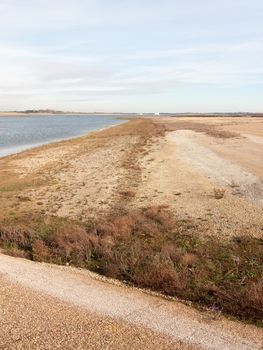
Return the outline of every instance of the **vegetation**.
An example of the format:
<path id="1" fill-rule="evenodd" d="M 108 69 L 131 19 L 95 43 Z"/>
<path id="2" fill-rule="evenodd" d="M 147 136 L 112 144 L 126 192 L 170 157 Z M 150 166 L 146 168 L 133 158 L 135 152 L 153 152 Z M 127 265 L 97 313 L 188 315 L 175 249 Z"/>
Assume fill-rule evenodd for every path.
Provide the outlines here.
<path id="1" fill-rule="evenodd" d="M 200 132 L 216 138 L 228 139 L 240 137 L 240 134 L 220 129 L 214 125 L 210 125 L 199 122 L 193 122 L 177 121 L 177 120 L 174 122 L 166 123 L 165 126 L 166 127 L 166 131 L 185 130 L 192 130 L 196 132 Z"/>
<path id="2" fill-rule="evenodd" d="M 18 256 L 22 256 L 37 261 L 44 261 L 62 264 L 69 264 L 90 269 L 110 277 L 116 278 L 138 286 L 144 287 L 186 300 L 224 312 L 242 319 L 258 323 L 262 322 L 263 316 L 263 253 L 262 240 L 245 237 L 237 237 L 231 241 L 225 242 L 207 235 L 201 235 L 203 228 L 190 221 L 180 221 L 174 219 L 165 207 L 153 207 L 144 209 L 125 212 L 111 217 L 101 222 L 91 222 L 87 224 L 81 224 L 54 217 L 32 218 L 30 227 L 22 223 L 29 222 L 27 217 L 19 220 L 5 221 L 0 226 L 0 242 L 6 253 Z"/>

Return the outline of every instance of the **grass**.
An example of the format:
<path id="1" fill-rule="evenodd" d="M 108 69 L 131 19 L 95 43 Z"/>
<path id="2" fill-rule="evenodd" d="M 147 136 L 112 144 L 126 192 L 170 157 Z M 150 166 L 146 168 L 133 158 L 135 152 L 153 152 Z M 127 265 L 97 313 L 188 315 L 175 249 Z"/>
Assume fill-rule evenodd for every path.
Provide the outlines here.
<path id="1" fill-rule="evenodd" d="M 81 224 L 57 218 L 31 218 L 30 226 L 23 224 L 28 218 L 21 219 L 16 222 L 3 222 L 0 226 L 0 242 L 5 251 L 12 255 L 24 257 L 37 261 L 44 261 L 61 264 L 67 264 L 87 268 L 110 277 L 116 278 L 141 287 L 147 288 L 184 299 L 206 307 L 220 310 L 227 314 L 262 325 L 263 313 L 263 253 L 263 241 L 251 238 L 237 237 L 231 241 L 225 242 L 199 234 L 202 230 L 202 226 L 198 226 L 195 222 L 175 220 L 166 208 L 160 207 L 153 207 L 125 212 L 99 222 L 92 222 L 85 224 Z"/>
<path id="2" fill-rule="evenodd" d="M 25 181 L 18 181 L 17 179 L 12 183 L 8 184 L 4 186 L 2 185 L 0 188 L 0 193 L 10 192 L 14 192 L 16 193 L 20 191 L 34 187 L 35 189 L 35 187 L 43 185 L 44 182 L 42 181 L 31 180 Z"/>
<path id="3" fill-rule="evenodd" d="M 187 121 L 189 122 L 181 121 L 175 121 L 177 122 L 173 122 L 167 123 L 165 125 L 166 131 L 187 130 L 192 130 L 194 131 L 203 133 L 216 138 L 228 139 L 233 138 L 240 137 L 240 134 L 220 129 L 219 129 L 213 125 L 209 125 L 202 123 L 193 122 Z"/>

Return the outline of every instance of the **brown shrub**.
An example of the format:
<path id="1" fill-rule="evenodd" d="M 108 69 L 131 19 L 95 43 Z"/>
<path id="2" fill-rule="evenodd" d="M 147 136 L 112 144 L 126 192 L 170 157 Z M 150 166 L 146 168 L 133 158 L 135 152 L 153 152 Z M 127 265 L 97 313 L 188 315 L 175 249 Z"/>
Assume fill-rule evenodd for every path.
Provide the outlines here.
<path id="1" fill-rule="evenodd" d="M 115 244 L 115 241 L 113 237 L 109 235 L 106 236 L 106 235 L 99 239 L 99 244 L 97 248 L 96 249 L 97 252 L 101 252 L 108 253 L 112 249 Z"/>
<path id="2" fill-rule="evenodd" d="M 166 208 L 156 207 L 139 210 L 133 210 L 127 213 L 109 217 L 99 224 L 90 223 L 89 233 L 80 225 L 50 220 L 38 226 L 35 232 L 21 225 L 0 227 L 0 241 L 5 248 L 15 255 L 21 256 L 21 248 L 25 252 L 25 256 L 35 259 L 62 263 L 69 262 L 77 266 L 85 266 L 111 277 L 118 278 L 137 285 L 159 291 L 204 305 L 217 308 L 232 315 L 248 320 L 260 323 L 263 317 L 262 296 L 263 292 L 262 271 L 263 258 L 262 249 L 262 240 L 241 236 L 227 242 L 223 242 L 211 236 L 205 237 L 199 234 L 202 226 L 196 226 L 188 220 L 175 220 Z"/>
<path id="3" fill-rule="evenodd" d="M 158 254 L 148 260 L 143 267 L 137 273 L 134 277 L 134 282 L 139 285 L 145 287 L 155 289 L 171 295 L 175 295 L 176 289 L 179 288 L 182 282 L 179 281 L 179 277 L 175 269 L 173 264 L 170 259 L 165 259 L 160 255 Z"/>
<path id="4" fill-rule="evenodd" d="M 133 226 L 133 219 L 131 216 L 127 215 L 123 215 L 123 216 L 113 218 L 111 222 L 106 223 L 98 225 L 97 227 L 97 231 L 100 236 L 107 236 L 127 238 L 132 234 Z"/>
<path id="5" fill-rule="evenodd" d="M 71 262 L 79 266 L 85 264 L 91 255 L 93 249 L 98 246 L 98 238 L 94 235 L 88 234 L 85 229 L 80 226 L 72 224 L 65 224 L 57 229 L 55 233 L 48 237 L 48 242 L 51 247 L 54 254 L 62 259 L 62 262 Z"/>
<path id="6" fill-rule="evenodd" d="M 161 231 L 168 231 L 174 228 L 175 222 L 170 213 L 164 207 L 160 206 L 155 206 L 148 208 L 145 212 L 145 216 L 150 219 L 159 224 Z"/>
<path id="7" fill-rule="evenodd" d="M 127 238 L 131 236 L 133 228 L 133 221 L 131 217 L 127 215 L 120 217 L 113 220 L 113 225 L 115 229 L 115 237 L 118 237 Z"/>
<path id="8" fill-rule="evenodd" d="M 32 245 L 32 254 L 33 260 L 38 261 L 49 261 L 51 257 L 51 253 L 48 247 L 43 241 L 44 240 L 37 239 Z"/>
<path id="9" fill-rule="evenodd" d="M 164 258 L 168 259 L 168 258 L 175 262 L 176 261 L 180 261 L 181 256 L 185 253 L 184 252 L 182 249 L 178 248 L 173 244 L 175 243 L 169 242 L 165 242 L 162 247 L 161 249 L 161 253 Z"/>
<path id="10" fill-rule="evenodd" d="M 141 225 L 136 226 L 136 231 L 135 231 L 137 236 L 150 237 L 158 237 L 156 236 L 160 235 L 160 228 L 157 222 L 151 221 L 146 220 L 142 222 Z"/>
<path id="11" fill-rule="evenodd" d="M 235 138 L 240 136 L 241 135 L 237 133 L 224 130 L 213 129 L 211 128 L 212 129 L 207 129 L 206 133 L 211 136 L 218 138 L 222 138 L 226 139 L 231 138 Z"/>
<path id="12" fill-rule="evenodd" d="M 18 225 L 14 226 L 4 226 L 0 228 L 0 242 L 12 244 L 14 244 L 18 247 L 23 248 L 21 249 L 26 249 L 31 246 L 31 244 L 33 237 L 33 232 L 29 229 L 21 225 Z"/>
<path id="13" fill-rule="evenodd" d="M 246 295 L 247 300 L 249 305 L 254 305 L 255 309 L 258 310 L 263 310 L 263 276 L 262 279 L 260 281 L 253 283 L 247 288 Z"/>
<path id="14" fill-rule="evenodd" d="M 14 256 L 12 257 L 24 258 L 28 258 L 28 257 L 25 251 L 17 248 L 18 247 L 9 247 L 8 249 L 4 249 L 3 253 L 7 255 Z"/>
<path id="15" fill-rule="evenodd" d="M 173 219 L 169 215 L 169 214 L 160 209 L 154 207 L 149 209 L 145 211 L 135 210 L 131 211 L 130 213 L 115 217 L 109 222 L 97 225 L 96 229 L 99 236 L 107 236 L 109 235 L 116 238 L 128 239 L 133 235 L 150 236 L 152 237 L 160 235 L 160 233 L 169 230 L 172 226 Z"/>
<path id="16" fill-rule="evenodd" d="M 115 241 L 114 249 L 109 250 L 105 251 L 100 251 L 100 263 L 101 271 L 108 276 L 122 279 L 130 281 L 135 283 L 134 277 L 136 273 L 140 268 L 140 264 L 144 258 L 147 254 L 143 244 L 139 241 L 135 241 L 130 245 L 117 244 Z M 112 274 L 114 270 L 114 274 Z"/>
<path id="17" fill-rule="evenodd" d="M 184 254 L 181 258 L 181 262 L 183 266 L 191 267 L 192 266 L 198 261 L 198 256 L 194 254 L 188 253 Z"/>

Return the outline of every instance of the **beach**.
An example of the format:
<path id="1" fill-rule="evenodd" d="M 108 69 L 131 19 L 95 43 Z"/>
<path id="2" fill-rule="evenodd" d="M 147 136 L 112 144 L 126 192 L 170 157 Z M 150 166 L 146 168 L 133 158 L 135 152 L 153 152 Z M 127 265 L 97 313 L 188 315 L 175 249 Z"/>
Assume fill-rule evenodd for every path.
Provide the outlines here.
<path id="1" fill-rule="evenodd" d="M 149 348 L 207 349 L 260 349 L 263 330 L 252 325 L 241 326 L 240 318 L 256 322 L 260 316 L 260 307 L 252 308 L 245 314 L 239 313 L 239 306 L 229 307 L 229 295 L 235 292 L 239 283 L 233 285 L 232 290 L 221 290 L 221 281 L 217 276 L 213 281 L 219 285 L 211 288 L 217 301 L 213 304 L 207 301 L 207 308 L 202 306 L 202 312 L 192 308 L 202 304 L 193 303 L 183 289 L 178 291 L 169 285 L 170 278 L 177 278 L 170 269 L 170 262 L 180 260 L 179 266 L 183 271 L 179 283 L 187 283 L 196 259 L 200 259 L 196 241 L 202 250 L 203 241 L 208 252 L 215 246 L 215 255 L 224 247 L 230 250 L 230 257 L 223 258 L 232 265 L 226 269 L 239 274 L 238 260 L 232 260 L 233 254 L 240 254 L 240 243 L 252 248 L 245 254 L 260 257 L 263 221 L 263 119 L 244 117 L 191 117 L 169 118 L 154 117 L 134 119 L 121 124 L 72 139 L 48 144 L 0 159 L 0 231 L 4 253 L 41 262 L 55 262 L 64 266 L 62 274 L 65 281 L 71 278 L 81 279 L 89 292 L 96 284 L 91 276 L 81 277 L 83 272 L 68 271 L 64 265 L 85 267 L 128 283 L 131 295 L 138 301 L 143 298 L 151 304 L 153 296 L 138 296 L 131 286 L 135 285 L 180 298 L 174 301 L 165 302 L 157 296 L 154 312 L 160 307 L 171 315 L 173 307 L 181 310 L 174 322 L 181 324 L 186 316 L 188 327 L 193 327 L 196 337 L 187 332 L 176 332 L 171 318 L 168 332 L 160 321 L 158 328 L 143 312 L 139 322 L 136 315 L 140 310 L 140 306 L 126 319 L 122 311 L 116 316 L 106 308 L 102 315 L 115 319 L 106 321 L 105 326 L 114 324 L 118 332 L 118 342 L 126 341 L 120 337 L 121 328 L 125 334 L 142 337 L 137 343 Z M 5 299 L 11 298 L 12 288 L 23 286 L 22 300 L 26 300 L 26 294 L 36 294 L 44 308 L 47 303 L 59 302 L 67 317 L 67 326 L 74 329 L 69 320 L 70 312 L 81 317 L 91 317 L 96 325 L 101 314 L 98 307 L 88 305 L 81 288 L 75 290 L 74 281 L 66 284 L 55 277 L 61 271 L 57 267 L 46 267 L 41 263 L 20 260 L 29 275 L 40 273 L 44 277 L 41 283 L 13 271 L 20 270 L 16 259 L 2 256 L 0 263 L 0 273 L 3 279 Z M 141 258 L 143 267 L 146 263 L 142 254 L 157 254 L 143 276 L 137 267 Z M 260 305 L 260 286 L 247 282 L 248 291 Z M 63 284 L 65 296 L 58 294 L 55 287 L 45 288 L 45 282 Z M 89 256 L 76 255 L 75 246 L 80 252 L 83 244 L 89 245 Z M 113 293 L 114 288 L 107 285 L 112 282 L 105 278 L 105 298 Z M 180 247 L 175 250 L 171 245 L 177 234 Z M 213 328 L 213 337 L 205 339 L 203 334 Z M 86 229 L 90 241 L 81 241 Z M 189 254 L 187 247 L 193 245 L 195 254 Z M 117 293 L 127 294 L 123 285 Z M 226 319 L 227 315 L 235 317 L 231 323 Z M 230 301 L 234 306 L 240 295 Z M 75 293 L 79 293 L 78 303 L 74 297 Z M 134 328 L 127 331 L 129 322 Z M 136 267 L 132 273 L 129 264 Z M 207 293 L 207 284 L 201 293 Z M 6 315 L 10 315 L 12 309 L 7 309 Z M 174 222 L 177 232 L 172 233 Z M 199 294 L 193 294 L 194 298 L 198 300 Z M 181 299 L 185 309 L 180 309 Z M 76 234 L 71 239 L 71 233 L 75 230 Z M 237 336 L 237 328 L 243 335 Z M 236 274 L 230 281 L 235 283 Z M 67 253 L 58 253 L 63 248 Z M 54 322 L 56 316 L 49 315 Z M 62 332 L 57 325 L 56 332 Z M 39 331 L 33 330 L 36 337 Z"/>
<path id="2" fill-rule="evenodd" d="M 262 220 L 262 180 L 263 176 L 262 155 L 262 120 L 258 119 L 190 118 L 176 120 L 171 118 L 165 120 L 158 118 L 153 120 L 149 119 L 139 119 L 76 139 L 59 142 L 37 148 L 2 159 L 0 176 L 2 203 L 1 217 L 13 211 L 17 213 L 29 210 L 82 220 L 102 216 L 123 204 L 130 208 L 152 205 L 168 205 L 173 212 L 183 217 L 188 216 L 211 224 L 214 233 L 218 232 L 225 236 L 233 234 L 243 227 L 249 229 L 251 234 L 257 235 L 261 234 Z M 226 138 L 210 135 L 205 132 L 193 130 L 203 125 L 214 130 L 227 130 L 224 132 L 239 132 L 235 136 Z M 223 201 L 215 200 L 213 192 L 218 186 L 226 191 Z M 133 193 L 130 197 L 123 195 L 124 191 Z M 26 197 L 28 201 L 21 201 L 18 197 Z M 250 131 L 245 127 L 250 122 Z M 173 128 L 180 129 L 173 131 L 165 131 Z M 246 137 L 242 132 L 246 129 Z"/>

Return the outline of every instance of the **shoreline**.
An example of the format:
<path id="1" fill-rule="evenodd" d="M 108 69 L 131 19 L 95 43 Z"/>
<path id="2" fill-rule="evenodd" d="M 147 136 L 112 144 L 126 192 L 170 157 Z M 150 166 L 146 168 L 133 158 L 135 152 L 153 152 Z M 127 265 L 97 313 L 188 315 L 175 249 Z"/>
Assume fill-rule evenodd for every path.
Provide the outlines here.
<path id="1" fill-rule="evenodd" d="M 36 150 L 41 147 L 50 145 L 54 145 L 58 143 L 66 141 L 75 140 L 79 138 L 85 137 L 92 133 L 94 133 L 109 129 L 116 126 L 124 124 L 124 123 L 128 121 L 120 121 L 120 123 L 116 124 L 112 124 L 108 126 L 97 129 L 92 130 L 87 132 L 87 133 L 76 136 L 66 138 L 56 139 L 47 142 L 35 144 L 30 146 L 31 145 L 22 145 L 20 149 L 20 150 L 4 155 L 1 155 L 2 150 L 0 149 L 0 160 L 4 159 L 8 157 L 15 156 L 28 151 L 32 150 Z M 20 146 L 15 146 L 11 148 L 19 148 Z"/>
<path id="2" fill-rule="evenodd" d="M 60 116 L 91 116 L 98 117 L 102 116 L 105 117 L 109 116 L 110 117 L 127 118 L 133 118 L 140 117 L 140 115 L 135 113 L 134 114 L 116 113 L 81 113 L 77 112 L 67 113 L 35 113 L 5 112 L 0 112 L 0 118 L 3 117 L 12 117 L 12 116 L 16 117 L 25 116 L 23 117 L 30 116 L 55 116 L 53 117 Z"/>

